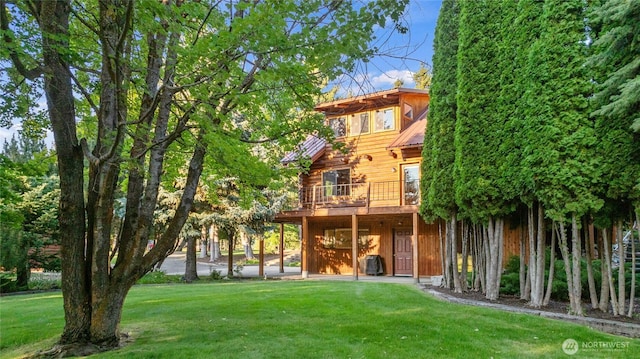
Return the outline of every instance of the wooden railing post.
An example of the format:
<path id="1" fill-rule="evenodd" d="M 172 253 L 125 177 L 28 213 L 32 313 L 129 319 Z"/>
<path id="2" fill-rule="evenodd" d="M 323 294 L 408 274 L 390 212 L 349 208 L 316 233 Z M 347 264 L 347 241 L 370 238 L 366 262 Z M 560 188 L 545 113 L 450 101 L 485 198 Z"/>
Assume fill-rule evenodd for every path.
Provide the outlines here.
<path id="1" fill-rule="evenodd" d="M 315 209 L 316 205 L 316 185 L 314 185 L 312 191 L 313 191 L 312 196 L 312 204 L 311 208 L 314 209 Z"/>
<path id="2" fill-rule="evenodd" d="M 368 182 L 367 185 L 366 202 L 366 207 L 369 208 L 370 204 L 371 185 L 371 182 Z"/>

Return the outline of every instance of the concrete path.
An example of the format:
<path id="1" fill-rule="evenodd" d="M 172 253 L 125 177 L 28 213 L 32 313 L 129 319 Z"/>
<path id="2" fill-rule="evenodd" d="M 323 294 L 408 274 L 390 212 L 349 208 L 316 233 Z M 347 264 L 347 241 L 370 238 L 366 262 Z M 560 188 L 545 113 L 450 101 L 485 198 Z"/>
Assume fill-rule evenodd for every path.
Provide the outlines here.
<path id="1" fill-rule="evenodd" d="M 185 272 L 186 253 L 177 252 L 171 255 L 165 260 L 160 268 L 160 270 L 170 275 L 183 275 Z M 280 273 L 278 263 L 264 266 L 264 274 L 269 278 L 276 277 L 301 275 L 301 267 L 284 267 L 284 273 Z M 203 262 L 197 262 L 197 271 L 199 276 L 208 276 L 213 270 L 220 272 L 221 276 L 227 276 L 227 264 Z M 245 265 L 241 271 L 241 277 L 259 277 L 259 265 Z"/>

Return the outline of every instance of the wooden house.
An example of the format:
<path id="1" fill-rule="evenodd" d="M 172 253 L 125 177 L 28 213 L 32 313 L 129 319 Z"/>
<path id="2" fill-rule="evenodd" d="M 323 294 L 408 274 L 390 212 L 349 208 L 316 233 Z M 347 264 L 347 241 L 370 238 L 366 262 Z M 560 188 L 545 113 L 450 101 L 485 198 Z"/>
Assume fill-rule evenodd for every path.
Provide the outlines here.
<path id="1" fill-rule="evenodd" d="M 442 265 L 440 249 L 440 237 L 445 235 L 445 223 L 427 223 L 419 216 L 420 192 L 420 168 L 422 148 L 427 121 L 429 94 L 423 90 L 399 88 L 320 104 L 314 108 L 325 114 L 325 119 L 334 132 L 337 140 L 345 145 L 346 151 L 336 150 L 324 140 L 310 135 L 296 153 L 290 153 L 282 161 L 286 163 L 295 162 L 301 156 L 311 160 L 310 169 L 299 176 L 299 201 L 295 207 L 277 214 L 276 222 L 300 224 L 302 247 L 301 254 L 302 276 L 306 277 L 310 274 L 341 274 L 346 275 L 381 274 L 389 276 L 411 276 L 417 281 L 421 277 L 442 275 Z M 518 255 L 524 239 L 523 228 L 505 224 L 504 234 L 503 265 L 511 255 Z"/>
<path id="2" fill-rule="evenodd" d="M 418 214 L 420 198 L 419 188 L 421 153 L 427 119 L 429 96 L 425 90 L 398 88 L 320 104 L 314 108 L 325 114 L 327 124 L 333 129 L 337 140 L 345 144 L 346 151 L 336 150 L 324 140 L 310 135 L 302 145 L 300 151 L 288 155 L 282 162 L 293 162 L 300 156 L 308 157 L 312 163 L 308 172 L 300 174 L 299 201 L 296 208 L 281 212 L 276 218 L 276 222 L 300 224 L 302 234 L 302 274 L 305 278 L 309 273 L 336 274 L 350 274 L 357 278 L 358 274 L 381 274 L 395 276 L 428 276 L 441 274 L 439 224 L 426 224 Z"/>

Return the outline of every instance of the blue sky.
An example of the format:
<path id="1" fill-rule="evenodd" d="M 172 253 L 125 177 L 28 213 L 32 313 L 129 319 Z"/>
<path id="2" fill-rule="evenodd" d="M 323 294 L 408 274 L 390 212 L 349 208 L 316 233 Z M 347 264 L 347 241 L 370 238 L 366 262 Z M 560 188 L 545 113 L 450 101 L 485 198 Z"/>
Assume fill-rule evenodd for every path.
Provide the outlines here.
<path id="1" fill-rule="evenodd" d="M 343 88 L 339 94 L 343 96 L 350 91 L 354 95 L 359 95 L 370 92 L 391 89 L 398 78 L 404 81 L 404 87 L 413 88 L 414 84 L 412 74 L 420 68 L 420 62 L 426 63 L 430 68 L 433 51 L 433 40 L 437 18 L 441 4 L 441 0 L 411 0 L 403 20 L 409 31 L 405 34 L 399 34 L 384 28 L 377 29 L 377 39 L 372 45 L 380 48 L 381 55 L 374 58 L 369 62 L 360 64 L 353 73 L 343 77 L 336 82 Z M 0 127 L 0 145 L 7 139 L 21 126 L 18 124 L 9 129 Z M 50 134 L 47 143 L 52 141 Z"/>
<path id="2" fill-rule="evenodd" d="M 354 95 L 393 88 L 395 81 L 399 79 L 404 81 L 404 87 L 413 88 L 415 84 L 412 78 L 413 73 L 419 69 L 420 62 L 424 62 L 430 69 L 433 52 L 433 41 L 438 14 L 441 4 L 441 0 L 411 0 L 403 20 L 410 30 L 406 34 L 390 33 L 389 29 L 378 29 L 377 33 L 378 37 L 372 45 L 379 47 L 382 54 L 356 68 L 354 73 L 345 76 L 336 82 L 342 87 L 341 96 L 350 91 Z"/>

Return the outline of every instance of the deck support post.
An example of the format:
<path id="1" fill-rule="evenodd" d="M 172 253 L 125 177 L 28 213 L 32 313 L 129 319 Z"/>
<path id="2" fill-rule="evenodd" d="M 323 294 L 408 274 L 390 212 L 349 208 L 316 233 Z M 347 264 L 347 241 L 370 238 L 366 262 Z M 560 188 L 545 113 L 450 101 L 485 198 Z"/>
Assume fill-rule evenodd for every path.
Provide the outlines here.
<path id="1" fill-rule="evenodd" d="M 279 257 L 280 259 L 279 264 L 280 262 L 279 269 L 279 273 L 284 273 L 284 223 L 280 223 L 279 230 L 280 230 L 279 235 Z"/>
<path id="2" fill-rule="evenodd" d="M 419 230 L 418 221 L 418 213 L 414 211 L 412 218 L 413 229 L 412 232 L 412 243 L 413 251 L 412 249 L 413 259 L 413 273 L 414 283 L 419 283 L 419 268 L 418 233 L 418 228 Z"/>
<path id="3" fill-rule="evenodd" d="M 353 280 L 358 280 L 358 273 L 359 269 L 358 262 L 358 220 L 356 214 L 352 214 L 352 260 L 353 276 Z"/>
<path id="4" fill-rule="evenodd" d="M 259 277 L 266 278 L 264 270 L 265 263 L 264 250 L 264 235 L 260 234 L 259 241 Z"/>
<path id="5" fill-rule="evenodd" d="M 303 279 L 309 278 L 308 261 L 309 263 L 308 256 L 309 253 L 308 248 L 308 220 L 307 216 L 303 216 L 302 219 L 301 257 L 301 274 Z"/>

